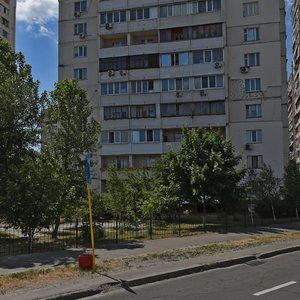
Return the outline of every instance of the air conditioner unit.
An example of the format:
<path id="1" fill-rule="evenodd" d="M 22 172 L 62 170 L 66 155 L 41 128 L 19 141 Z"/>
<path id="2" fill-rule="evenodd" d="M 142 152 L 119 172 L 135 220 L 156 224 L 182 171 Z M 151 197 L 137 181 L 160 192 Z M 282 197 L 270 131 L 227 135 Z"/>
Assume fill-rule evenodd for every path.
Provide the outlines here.
<path id="1" fill-rule="evenodd" d="M 206 96 L 207 95 L 205 90 L 200 90 L 200 96 Z"/>
<path id="2" fill-rule="evenodd" d="M 105 26 L 106 29 L 109 30 L 113 28 L 113 24 L 111 23 L 106 23 Z"/>
<path id="3" fill-rule="evenodd" d="M 240 68 L 240 72 L 243 73 L 248 73 L 250 68 L 249 66 L 243 66 L 241 67 Z"/>
<path id="4" fill-rule="evenodd" d="M 223 68 L 223 66 L 222 62 L 215 62 L 214 65 L 215 69 L 219 69 Z"/>
<path id="5" fill-rule="evenodd" d="M 76 18 L 81 16 L 81 12 L 77 11 L 74 12 L 74 17 L 76 17 Z"/>
<path id="6" fill-rule="evenodd" d="M 183 94 L 182 92 L 176 92 L 176 97 L 180 98 L 184 95 Z"/>
<path id="7" fill-rule="evenodd" d="M 120 70 L 119 72 L 121 76 L 126 76 L 127 74 L 126 70 Z"/>
<path id="8" fill-rule="evenodd" d="M 113 70 L 108 70 L 108 76 L 111 77 L 115 75 L 115 71 Z"/>
<path id="9" fill-rule="evenodd" d="M 245 150 L 252 150 L 253 148 L 251 144 L 245 144 Z"/>
<path id="10" fill-rule="evenodd" d="M 86 34 L 82 33 L 80 33 L 79 36 L 80 39 L 85 39 L 86 38 Z"/>

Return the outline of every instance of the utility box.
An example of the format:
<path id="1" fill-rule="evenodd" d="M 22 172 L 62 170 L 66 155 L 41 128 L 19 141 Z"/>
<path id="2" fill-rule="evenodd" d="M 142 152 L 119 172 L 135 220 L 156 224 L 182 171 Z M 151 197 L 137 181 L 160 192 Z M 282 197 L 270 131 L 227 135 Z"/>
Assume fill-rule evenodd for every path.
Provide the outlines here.
<path id="1" fill-rule="evenodd" d="M 93 266 L 93 256 L 91 254 L 85 253 L 86 254 L 79 255 L 78 258 L 78 264 L 80 269 L 92 270 Z"/>

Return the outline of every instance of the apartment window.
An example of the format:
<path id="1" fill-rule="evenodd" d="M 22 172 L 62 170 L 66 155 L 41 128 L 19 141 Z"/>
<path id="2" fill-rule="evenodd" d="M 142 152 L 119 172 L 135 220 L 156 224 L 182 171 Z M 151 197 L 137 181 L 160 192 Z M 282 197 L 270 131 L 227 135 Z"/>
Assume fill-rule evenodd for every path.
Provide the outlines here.
<path id="1" fill-rule="evenodd" d="M 214 11 L 221 10 L 221 0 L 203 0 L 199 1 L 193 2 L 193 12 L 196 13 L 203 13 L 210 12 Z"/>
<path id="2" fill-rule="evenodd" d="M 154 90 L 154 81 L 152 80 L 139 80 L 137 81 L 132 81 L 131 84 L 131 93 L 135 94 L 140 93 L 146 93 L 153 92 Z"/>
<path id="3" fill-rule="evenodd" d="M 210 102 L 204 101 L 206 102 L 190 103 L 184 103 L 162 104 L 161 107 L 161 117 L 172 117 L 189 116 L 212 115 L 226 114 L 225 113 L 225 102 L 223 101 L 214 101 Z"/>
<path id="4" fill-rule="evenodd" d="M 258 15 L 259 13 L 259 3 L 257 2 L 251 2 L 249 3 L 244 3 L 243 6 L 243 16 L 251 16 Z"/>
<path id="5" fill-rule="evenodd" d="M 3 29 L 2 32 L 2 36 L 7 39 L 8 39 L 8 32 L 7 31 Z"/>
<path id="6" fill-rule="evenodd" d="M 85 45 L 83 46 L 75 46 L 74 49 L 74 57 L 86 57 L 87 55 L 87 46 Z"/>
<path id="7" fill-rule="evenodd" d="M 255 66 L 259 66 L 260 64 L 260 53 L 246 53 L 248 54 L 244 54 L 244 60 L 245 66 L 250 66 L 248 67 Z"/>
<path id="8" fill-rule="evenodd" d="M 245 82 L 245 91 L 248 92 L 252 92 L 261 91 L 261 80 L 258 78 L 254 78 L 256 79 L 246 79 Z"/>
<path id="9" fill-rule="evenodd" d="M 250 169 L 261 169 L 263 166 L 263 156 L 261 155 L 257 155 L 253 156 L 247 156 L 247 167 Z"/>
<path id="10" fill-rule="evenodd" d="M 162 80 L 162 91 L 176 91 L 185 90 L 189 90 L 189 78 L 178 78 L 174 79 L 166 79 Z"/>
<path id="11" fill-rule="evenodd" d="M 148 8 L 143 8 L 139 9 L 136 9 L 130 10 L 130 19 L 131 21 L 138 20 L 149 19 L 150 17 L 150 9 Z"/>
<path id="12" fill-rule="evenodd" d="M 218 24 L 211 24 L 195 26 L 192 27 L 192 38 L 195 39 L 201 39 L 208 38 L 221 37 L 222 35 L 222 24 L 220 23 L 216 23 Z"/>
<path id="13" fill-rule="evenodd" d="M 262 143 L 262 131 L 261 129 L 258 129 L 254 130 L 247 130 L 246 133 L 247 139 L 247 143 Z"/>
<path id="14" fill-rule="evenodd" d="M 217 88 L 223 88 L 224 86 L 224 84 L 223 75 L 211 75 L 207 76 L 195 77 L 194 80 L 195 89 L 200 89 Z"/>
<path id="15" fill-rule="evenodd" d="M 219 49 L 213 49 L 201 50 L 193 51 L 193 62 L 194 64 L 198 64 L 214 62 L 219 62 L 223 61 L 223 49 L 221 48 L 217 48 Z"/>
<path id="16" fill-rule="evenodd" d="M 87 32 L 87 24 L 85 23 L 78 23 L 80 24 L 75 24 L 74 27 L 74 35 L 86 34 Z"/>
<path id="17" fill-rule="evenodd" d="M 78 80 L 87 80 L 87 68 L 78 68 L 74 69 L 74 78 Z"/>
<path id="18" fill-rule="evenodd" d="M 0 5 L 0 12 L 1 12 L 6 15 L 9 15 L 9 9 L 8 9 L 4 6 L 1 4 Z"/>
<path id="19" fill-rule="evenodd" d="M 132 131 L 132 141 L 133 143 L 148 142 L 159 142 L 160 140 L 160 131 L 159 129 L 156 129 L 152 130 L 136 130 Z"/>
<path id="20" fill-rule="evenodd" d="M 252 104 L 250 105 L 246 105 L 246 118 L 256 118 L 261 117 L 261 104 Z"/>
<path id="21" fill-rule="evenodd" d="M 177 53 L 165 54 L 161 54 L 161 65 L 162 67 L 180 65 L 188 65 L 189 63 L 189 54 L 188 52 L 184 52 L 182 53 Z"/>
<path id="22" fill-rule="evenodd" d="M 114 82 L 110 83 L 102 83 L 101 86 L 101 95 L 105 95 L 122 94 L 127 94 L 127 82 Z"/>
<path id="23" fill-rule="evenodd" d="M 127 143 L 129 142 L 128 135 L 128 131 L 103 131 L 101 134 L 101 142 L 104 144 L 108 144 L 123 143 Z"/>
<path id="24" fill-rule="evenodd" d="M 156 116 L 156 109 L 155 104 L 151 104 L 149 105 L 134 105 L 130 107 L 131 117 L 132 118 L 155 118 Z"/>
<path id="25" fill-rule="evenodd" d="M 130 118 L 129 117 L 128 110 L 128 106 L 112 106 L 110 107 L 104 107 L 104 119 L 107 120 L 124 119 Z"/>
<path id="26" fill-rule="evenodd" d="M 120 169 L 124 169 L 129 167 L 129 162 L 128 158 L 120 158 L 112 160 L 112 164 L 115 168 Z"/>
<path id="27" fill-rule="evenodd" d="M 1 22 L 5 27 L 9 27 L 9 21 L 3 17 L 1 17 Z"/>
<path id="28" fill-rule="evenodd" d="M 187 27 L 182 27 L 178 28 L 166 29 L 160 31 L 160 41 L 163 42 L 175 41 L 182 40 L 187 40 L 190 38 L 189 33 L 189 28 Z"/>
<path id="29" fill-rule="evenodd" d="M 259 28 L 255 27 L 256 28 L 245 28 L 244 31 L 244 41 L 255 41 L 259 40 Z"/>
<path id="30" fill-rule="evenodd" d="M 87 1 L 79 1 L 74 3 L 74 8 L 75 12 L 86 12 L 87 10 Z"/>
<path id="31" fill-rule="evenodd" d="M 165 5 L 160 7 L 160 17 L 168 17 L 175 16 L 186 15 L 187 13 L 187 3 L 176 3 L 178 4 L 169 5 Z"/>
<path id="32" fill-rule="evenodd" d="M 101 13 L 100 18 L 100 24 L 113 23 L 127 22 L 126 21 L 126 11 L 124 10 L 120 11 L 110 12 Z"/>

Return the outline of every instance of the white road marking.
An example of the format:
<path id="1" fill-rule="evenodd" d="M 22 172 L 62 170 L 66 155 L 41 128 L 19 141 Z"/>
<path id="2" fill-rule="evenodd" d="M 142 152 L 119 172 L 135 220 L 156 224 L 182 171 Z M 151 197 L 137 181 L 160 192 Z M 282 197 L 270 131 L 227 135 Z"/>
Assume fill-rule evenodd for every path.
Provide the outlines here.
<path id="1" fill-rule="evenodd" d="M 295 281 L 291 281 L 274 287 L 272 288 L 261 291 L 254 294 L 252 295 L 256 296 L 259 296 L 273 291 L 289 286 L 294 284 L 298 282 Z"/>

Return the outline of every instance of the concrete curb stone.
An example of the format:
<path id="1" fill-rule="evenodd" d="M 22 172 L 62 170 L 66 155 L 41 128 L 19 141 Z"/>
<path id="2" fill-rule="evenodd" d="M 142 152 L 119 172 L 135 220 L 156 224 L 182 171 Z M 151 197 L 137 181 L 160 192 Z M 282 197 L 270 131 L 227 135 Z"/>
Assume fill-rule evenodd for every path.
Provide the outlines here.
<path id="1" fill-rule="evenodd" d="M 218 261 L 210 264 L 206 264 L 184 268 L 178 270 L 162 273 L 155 274 L 138 278 L 131 279 L 125 282 L 119 282 L 119 286 L 123 283 L 130 287 L 134 287 L 142 285 L 156 282 L 168 279 L 171 279 L 196 273 L 204 272 L 210 270 L 234 266 L 252 261 L 259 259 L 265 259 L 273 257 L 284 254 L 300 251 L 300 245 L 296 245 L 298 246 L 293 246 L 275 250 L 255 255 L 249 255 L 231 259 L 227 260 Z M 100 293 L 104 290 L 104 286 L 111 285 L 117 285 L 118 283 L 114 282 L 110 282 L 91 289 L 81 290 L 66 294 L 62 294 L 50 297 L 44 298 L 38 298 L 35 300 L 74 300 L 82 298 L 96 295 Z"/>

